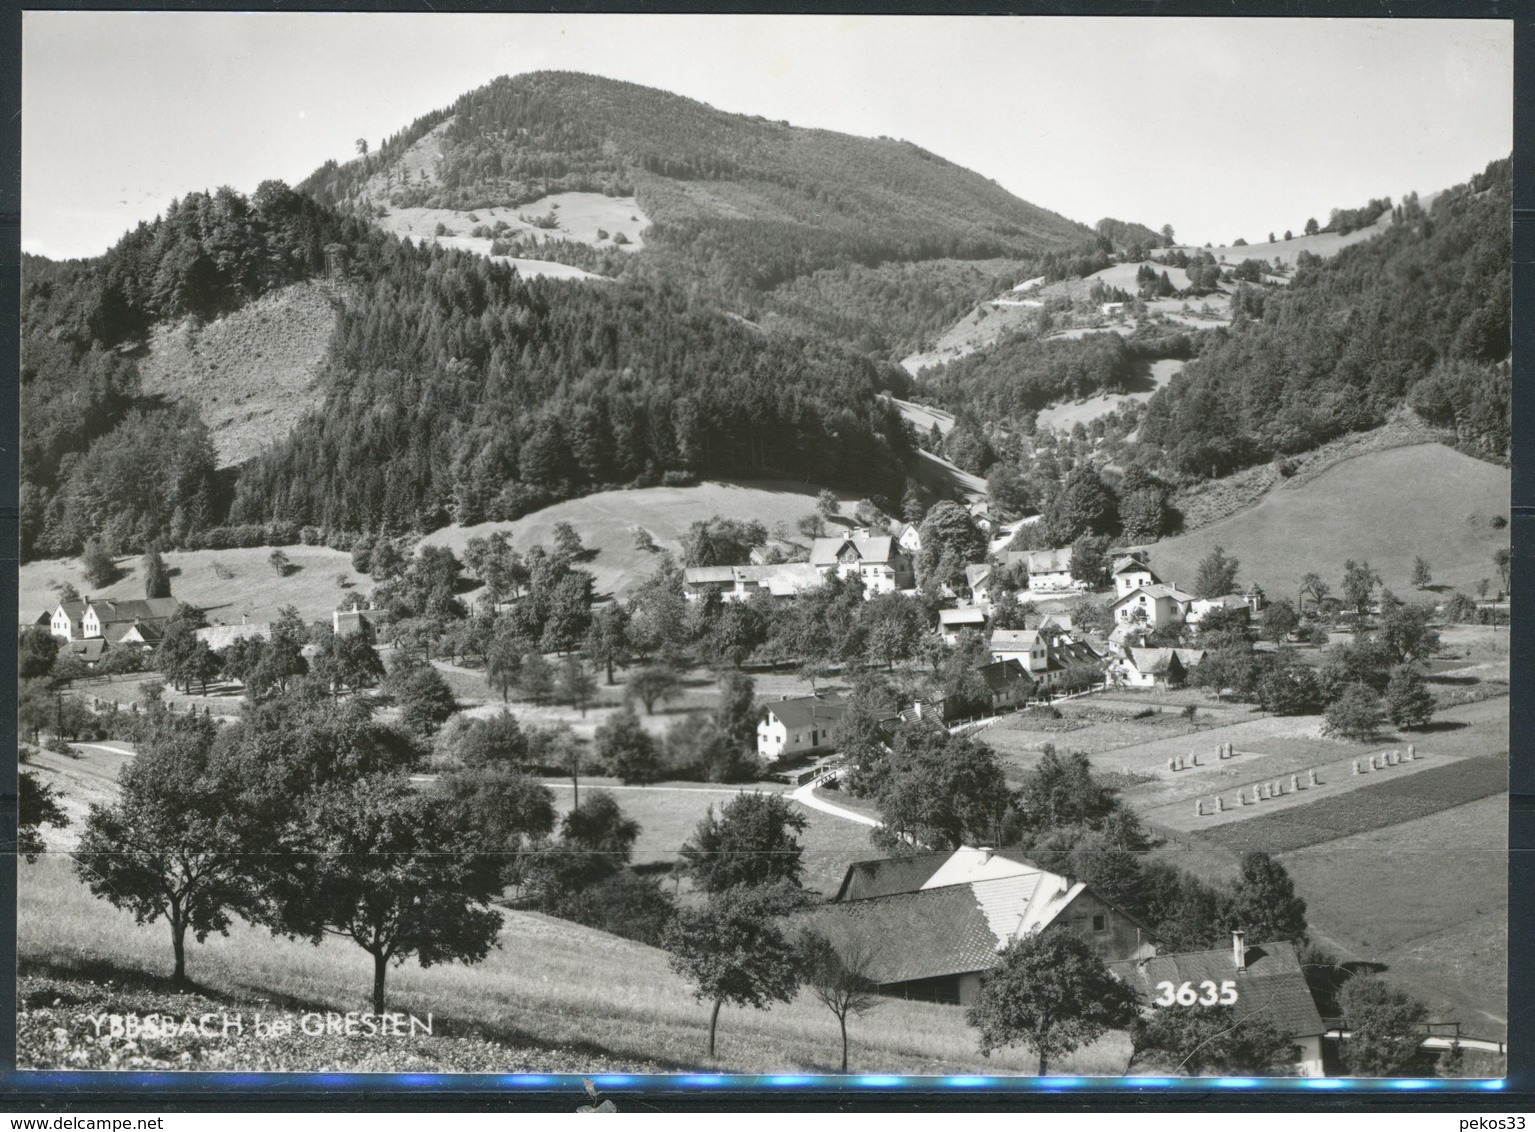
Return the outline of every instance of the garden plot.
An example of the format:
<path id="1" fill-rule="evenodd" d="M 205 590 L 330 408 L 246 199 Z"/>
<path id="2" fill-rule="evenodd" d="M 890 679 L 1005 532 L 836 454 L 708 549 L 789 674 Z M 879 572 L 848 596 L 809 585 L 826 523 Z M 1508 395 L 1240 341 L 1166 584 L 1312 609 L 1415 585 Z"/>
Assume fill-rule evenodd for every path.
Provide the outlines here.
<path id="1" fill-rule="evenodd" d="M 1260 849 L 1272 853 L 1281 853 L 1403 823 L 1507 791 L 1509 765 L 1506 759 L 1491 756 L 1456 760 L 1446 764 L 1397 777 L 1397 768 L 1354 779 L 1365 784 L 1245 821 L 1233 821 L 1199 830 L 1203 839 L 1236 850 Z"/>

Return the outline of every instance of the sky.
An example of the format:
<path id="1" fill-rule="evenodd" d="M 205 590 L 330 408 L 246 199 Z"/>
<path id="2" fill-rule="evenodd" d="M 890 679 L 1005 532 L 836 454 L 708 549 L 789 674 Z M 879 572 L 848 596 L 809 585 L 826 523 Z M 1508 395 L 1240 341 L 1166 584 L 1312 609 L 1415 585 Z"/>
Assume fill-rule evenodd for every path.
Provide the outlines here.
<path id="1" fill-rule="evenodd" d="M 685 16 L 26 12 L 23 21 L 23 249 L 57 258 L 100 254 L 138 221 L 155 218 L 174 197 L 227 184 L 246 193 L 270 177 L 296 183 L 329 159 L 348 160 L 360 136 L 372 144 L 499 75 L 546 69 L 577 70 L 670 90 L 726 110 L 861 135 L 901 137 L 991 178 L 1021 198 L 1090 225 L 1105 216 L 1174 228 L 1182 243 L 1254 241 L 1376 197 L 1455 185 L 1512 149 L 1512 27 L 1508 21 L 998 17 Z"/>

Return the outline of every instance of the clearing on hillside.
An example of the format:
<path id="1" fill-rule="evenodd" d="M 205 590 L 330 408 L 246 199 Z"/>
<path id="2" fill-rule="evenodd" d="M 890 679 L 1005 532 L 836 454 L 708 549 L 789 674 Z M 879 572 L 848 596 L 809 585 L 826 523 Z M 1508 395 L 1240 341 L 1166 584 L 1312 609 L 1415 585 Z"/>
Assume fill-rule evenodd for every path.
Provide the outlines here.
<path id="1" fill-rule="evenodd" d="M 422 545 L 447 546 L 460 556 L 469 538 L 506 531 L 516 549 L 525 553 L 533 544 L 552 545 L 554 525 L 568 521 L 580 536 L 590 555 L 580 566 L 595 575 L 597 593 L 621 595 L 653 571 L 659 552 L 637 550 L 635 543 L 637 529 L 647 529 L 657 546 L 680 554 L 683 538 L 692 522 L 716 516 L 762 522 L 770 533 L 807 546 L 809 541 L 795 530 L 796 521 L 814 511 L 819 486 L 791 481 L 754 481 L 705 482 L 685 487 L 659 487 L 603 492 L 554 504 L 515 521 L 482 523 L 470 527 L 450 526 L 424 537 Z M 856 497 L 839 493 L 845 511 Z"/>
<path id="2" fill-rule="evenodd" d="M 254 623 L 274 620 L 280 607 L 293 604 L 305 621 L 327 620 L 349 591 L 369 592 L 373 584 L 367 576 L 357 574 L 347 553 L 323 547 L 299 545 L 282 548 L 290 563 L 287 575 L 279 575 L 268 560 L 274 548 L 264 547 L 221 550 L 171 551 L 162 555 L 171 573 L 172 596 L 203 609 L 210 624 L 240 624 L 242 616 Z M 51 559 L 28 562 L 19 569 L 19 619 L 24 625 L 58 602 L 58 586 L 71 582 L 83 596 L 134 600 L 145 596 L 141 557 L 131 556 L 116 560 L 121 575 L 110 587 L 92 587 L 85 578 L 79 559 Z M 338 576 L 344 574 L 350 584 L 345 589 L 338 584 Z"/>
<path id="3" fill-rule="evenodd" d="M 144 393 L 196 407 L 211 432 L 220 468 L 240 464 L 289 434 L 300 419 L 324 400 L 316 381 L 336 323 L 342 289 L 322 281 L 306 281 L 276 289 L 227 316 L 199 327 L 194 320 L 156 325 L 150 338 L 148 354 L 137 362 Z"/>
<path id="4" fill-rule="evenodd" d="M 1192 587 L 1200 562 L 1217 544 L 1239 559 L 1238 587 L 1257 582 L 1270 597 L 1295 597 L 1302 576 L 1316 571 L 1337 590 L 1346 559 L 1367 561 L 1381 574 L 1384 586 L 1407 600 L 1419 595 L 1410 582 L 1415 555 L 1429 561 L 1434 585 L 1472 594 L 1479 579 L 1489 578 L 1494 592 L 1501 587 L 1492 553 L 1508 545 L 1507 529 L 1493 528 L 1492 520 L 1510 515 L 1510 472 L 1506 469 L 1480 461 L 1437 443 L 1399 447 L 1346 459 L 1303 483 L 1284 481 L 1253 507 L 1187 534 L 1149 545 L 1152 566 L 1164 580 Z"/>

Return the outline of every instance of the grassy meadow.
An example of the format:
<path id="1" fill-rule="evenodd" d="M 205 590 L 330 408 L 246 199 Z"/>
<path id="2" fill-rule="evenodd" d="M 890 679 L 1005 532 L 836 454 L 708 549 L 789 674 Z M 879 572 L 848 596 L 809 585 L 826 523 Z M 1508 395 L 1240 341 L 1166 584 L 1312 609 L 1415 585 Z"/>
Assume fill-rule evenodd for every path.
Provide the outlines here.
<path id="1" fill-rule="evenodd" d="M 708 1014 L 658 950 L 536 913 L 508 912 L 499 947 L 481 964 L 390 968 L 389 1009 L 434 1016 L 434 1029 L 475 1043 L 474 1063 L 496 1071 L 527 1069 L 587 1072 L 705 1069 L 731 1072 L 784 1073 L 836 1071 L 840 1050 L 835 1017 L 807 995 L 763 1013 L 726 1007 L 720 1014 L 717 1059 L 705 1058 Z M 35 1002 L 50 1002 L 42 986 L 72 984 L 110 980 L 116 988 L 153 984 L 171 968 L 168 932 L 161 924 L 145 926 L 90 895 L 59 856 L 21 867 L 18 924 L 18 964 Z M 354 945 L 329 939 L 316 948 L 237 923 L 229 935 L 188 947 L 188 974 L 206 999 L 254 1010 L 271 1003 L 290 1011 L 367 1010 L 372 960 Z M 852 1071 L 927 1074 L 974 1072 L 1032 1074 L 1033 1063 L 1027 1051 L 1001 1051 L 983 1060 L 961 1008 L 886 999 L 875 1011 L 850 1021 Z M 1130 1053 L 1124 1035 L 1112 1034 L 1052 1069 L 1061 1074 L 1104 1075 L 1121 1073 Z M 297 1042 L 288 1051 L 286 1069 L 320 1069 L 345 1059 L 318 1040 L 312 1050 Z M 64 1065 L 76 1035 L 67 1035 L 48 1064 Z M 426 1063 L 459 1064 L 450 1051 L 424 1052 Z"/>
<path id="2" fill-rule="evenodd" d="M 1265 495 L 1257 505 L 1183 535 L 1151 544 L 1152 566 L 1164 580 L 1192 587 L 1201 560 L 1218 544 L 1240 560 L 1239 584 L 1258 583 L 1270 598 L 1295 596 L 1301 577 L 1313 570 L 1337 588 L 1346 559 L 1365 560 L 1381 574 L 1385 586 L 1404 598 L 1417 594 L 1409 581 L 1415 556 L 1422 555 L 1430 565 L 1434 584 L 1472 594 L 1479 579 L 1491 578 L 1494 592 L 1500 587 L 1492 559 L 1494 550 L 1508 545 L 1508 530 L 1493 528 L 1491 520 L 1509 515 L 1510 472 L 1437 444 L 1416 444 L 1372 452 L 1342 461 L 1306 482 L 1285 481 Z"/>

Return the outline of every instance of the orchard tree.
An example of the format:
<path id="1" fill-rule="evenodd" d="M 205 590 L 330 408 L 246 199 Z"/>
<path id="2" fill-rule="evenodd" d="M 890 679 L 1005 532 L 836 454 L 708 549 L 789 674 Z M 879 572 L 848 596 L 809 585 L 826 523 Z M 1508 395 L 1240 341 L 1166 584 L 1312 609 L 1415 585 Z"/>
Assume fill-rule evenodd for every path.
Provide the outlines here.
<path id="1" fill-rule="evenodd" d="M 1338 698 L 1326 709 L 1323 733 L 1359 741 L 1367 741 L 1377 734 L 1384 720 L 1384 714 L 1380 698 L 1373 689 L 1362 683 L 1357 683 L 1348 686 Z"/>
<path id="2" fill-rule="evenodd" d="M 808 827 L 807 819 L 780 793 L 742 792 L 721 807 L 717 815 L 712 803 L 690 839 L 681 847 L 680 854 L 690 875 L 705 892 L 716 893 L 741 885 L 760 886 L 781 883 L 798 888 L 803 867 L 798 834 Z"/>
<path id="3" fill-rule="evenodd" d="M 656 703 L 677 699 L 683 694 L 682 683 L 676 671 L 668 665 L 658 664 L 641 669 L 630 678 L 625 690 L 626 698 L 637 699 L 644 704 L 647 715 L 652 715 Z"/>
<path id="4" fill-rule="evenodd" d="M 1423 556 L 1415 556 L 1410 583 L 1419 590 L 1425 589 L 1432 583 L 1432 578 L 1429 564 Z"/>
<path id="5" fill-rule="evenodd" d="M 656 741 L 644 728 L 630 705 L 616 713 L 596 729 L 595 739 L 597 755 L 624 784 L 645 784 L 659 780 L 663 773 Z"/>
<path id="6" fill-rule="evenodd" d="M 31 771 L 21 770 L 18 774 L 17 822 L 18 828 L 16 849 L 30 863 L 35 863 L 40 855 L 47 850 L 40 832 L 41 826 L 48 825 L 61 829 L 71 824 L 68 816 L 60 804 L 58 792 L 51 786 L 42 782 Z"/>
<path id="7" fill-rule="evenodd" d="M 870 835 L 883 847 L 896 850 L 913 844 L 937 850 L 953 850 L 979 839 L 995 845 L 1003 816 L 1011 801 L 1000 763 L 991 749 L 966 737 L 951 737 L 947 731 L 910 723 L 898 730 L 891 753 L 882 759 L 874 790 L 885 822 Z"/>
<path id="8" fill-rule="evenodd" d="M 478 833 L 455 828 L 453 807 L 438 794 L 419 792 L 404 775 L 382 775 L 333 786 L 318 793 L 305 808 L 289 860 L 291 864 L 277 890 L 277 926 L 282 933 L 319 943 L 326 934 L 352 940 L 374 959 L 372 1006 L 374 1014 L 384 1013 L 387 968 L 414 956 L 422 967 L 450 961 L 477 962 L 496 944 L 503 918 L 490 905 L 504 887 L 497 854 L 483 852 Z"/>
<path id="9" fill-rule="evenodd" d="M 1049 1064 L 1097 1040 L 1110 1029 L 1128 1029 L 1138 1017 L 1138 1001 L 1135 991 L 1114 977 L 1088 943 L 1069 931 L 1044 931 L 1012 939 L 1001 951 L 998 964 L 981 978 L 980 992 L 966 1013 L 967 1022 L 980 1032 L 980 1053 L 988 1058 L 992 1050 L 1021 1044 L 1037 1053 L 1039 1077 L 1047 1076 Z"/>
<path id="10" fill-rule="evenodd" d="M 566 657 L 560 670 L 558 680 L 559 693 L 564 700 L 578 709 L 583 719 L 592 697 L 597 691 L 596 681 L 578 654 L 572 653 Z"/>
<path id="11" fill-rule="evenodd" d="M 1194 586 L 1195 597 L 1206 598 L 1219 597 L 1233 592 L 1235 588 L 1239 562 L 1236 558 L 1226 554 L 1222 546 L 1216 545 L 1199 563 Z"/>
<path id="12" fill-rule="evenodd" d="M 841 1038 L 841 1074 L 848 1072 L 848 1043 L 847 1020 L 849 1015 L 861 1015 L 877 1008 L 884 1000 L 872 975 L 878 953 L 878 945 L 865 934 L 859 933 L 833 940 L 814 931 L 807 930 L 801 935 L 799 946 L 802 957 L 804 983 L 815 999 L 828 1008 L 838 1020 Z"/>
<path id="13" fill-rule="evenodd" d="M 1268 602 L 1263 608 L 1260 618 L 1260 627 L 1264 637 L 1281 645 L 1299 626 L 1299 618 L 1294 605 L 1286 598 L 1281 597 Z"/>
<path id="14" fill-rule="evenodd" d="M 1400 728 L 1424 728 L 1432 719 L 1435 708 L 1435 701 L 1425 682 L 1422 672 L 1415 665 L 1403 664 L 1392 669 L 1385 694 L 1385 704 L 1386 714 L 1393 726 Z"/>
<path id="15" fill-rule="evenodd" d="M 736 886 L 713 894 L 704 907 L 680 909 L 662 937 L 673 970 L 693 985 L 696 1000 L 712 1003 L 708 1036 L 708 1057 L 714 1058 L 719 1011 L 724 1004 L 766 1010 L 775 1002 L 791 1003 L 799 989 L 803 959 L 799 950 L 783 929 L 783 917 L 802 904 L 803 895 L 790 885 L 776 886 Z"/>
<path id="16" fill-rule="evenodd" d="M 220 775 L 213 756 L 217 729 L 206 717 L 160 717 L 149 740 L 120 771 L 118 798 L 111 806 L 91 805 L 74 858 L 76 872 L 95 895 L 132 914 L 139 925 L 164 920 L 170 929 L 174 961 L 172 980 L 179 985 L 186 982 L 185 942 L 189 930 L 200 943 L 212 932 L 227 934 L 232 914 L 250 909 L 258 900 L 248 854 L 255 852 L 251 825 L 239 819 L 240 806 L 227 776 Z"/>
<path id="17" fill-rule="evenodd" d="M 1380 583 L 1380 576 L 1366 561 L 1356 562 L 1351 559 L 1344 563 L 1344 576 L 1341 591 L 1345 602 L 1362 616 L 1368 612 L 1374 587 Z"/>
<path id="18" fill-rule="evenodd" d="M 605 668 L 607 685 L 614 686 L 614 666 L 627 663 L 628 657 L 627 631 L 629 620 L 628 611 L 616 601 L 605 604 L 593 614 L 584 644 L 584 651 L 592 662 Z"/>

